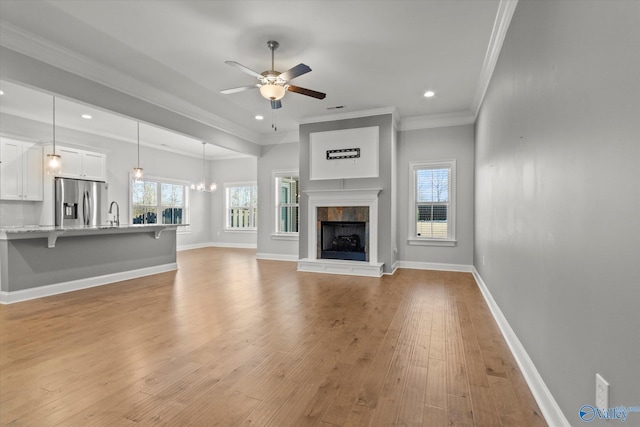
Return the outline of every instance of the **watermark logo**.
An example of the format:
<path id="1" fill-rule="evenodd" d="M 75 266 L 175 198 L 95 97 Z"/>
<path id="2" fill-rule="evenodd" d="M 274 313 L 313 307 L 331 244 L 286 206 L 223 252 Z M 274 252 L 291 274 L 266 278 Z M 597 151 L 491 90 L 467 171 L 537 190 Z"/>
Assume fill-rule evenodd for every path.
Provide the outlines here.
<path id="1" fill-rule="evenodd" d="M 622 405 L 606 409 L 602 408 L 597 408 L 591 405 L 585 405 L 580 408 L 579 413 L 580 418 L 585 422 L 590 422 L 597 418 L 597 419 L 608 420 L 618 420 L 622 422 L 626 422 L 627 418 L 631 412 L 640 412 L 640 406 L 627 407 Z"/>

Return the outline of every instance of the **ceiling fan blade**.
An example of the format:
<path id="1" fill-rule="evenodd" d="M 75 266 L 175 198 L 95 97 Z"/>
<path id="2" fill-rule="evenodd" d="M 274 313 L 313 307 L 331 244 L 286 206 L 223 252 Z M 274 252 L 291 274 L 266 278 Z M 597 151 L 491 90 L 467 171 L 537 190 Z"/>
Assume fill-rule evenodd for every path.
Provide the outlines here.
<path id="1" fill-rule="evenodd" d="M 295 78 L 312 71 L 310 67 L 305 64 L 301 63 L 294 67 L 280 74 L 279 77 L 285 81 L 289 81 Z"/>
<path id="2" fill-rule="evenodd" d="M 287 85 L 287 90 L 292 92 L 301 94 L 319 99 L 323 99 L 327 96 L 326 95 L 325 93 L 319 92 L 312 90 L 296 86 L 291 85 Z"/>
<path id="3" fill-rule="evenodd" d="M 282 108 L 282 104 L 280 100 L 271 100 L 271 108 L 273 109 L 277 109 Z"/>
<path id="4" fill-rule="evenodd" d="M 225 61 L 226 64 L 231 66 L 250 75 L 259 79 L 263 77 L 262 75 L 252 70 L 237 62 L 233 61 Z"/>
<path id="5" fill-rule="evenodd" d="M 244 91 L 254 89 L 259 87 L 257 84 L 256 85 L 246 86 L 234 88 L 227 89 L 225 90 L 221 90 L 220 93 L 225 94 L 230 94 Z"/>

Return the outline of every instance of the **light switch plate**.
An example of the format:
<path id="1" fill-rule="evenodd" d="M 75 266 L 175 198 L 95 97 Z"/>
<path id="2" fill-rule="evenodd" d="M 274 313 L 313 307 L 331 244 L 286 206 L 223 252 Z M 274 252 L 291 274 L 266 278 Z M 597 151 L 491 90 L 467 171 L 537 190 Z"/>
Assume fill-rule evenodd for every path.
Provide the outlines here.
<path id="1" fill-rule="evenodd" d="M 601 409 L 607 410 L 609 407 L 609 383 L 605 381 L 603 377 L 599 374 L 596 374 L 596 408 Z"/>

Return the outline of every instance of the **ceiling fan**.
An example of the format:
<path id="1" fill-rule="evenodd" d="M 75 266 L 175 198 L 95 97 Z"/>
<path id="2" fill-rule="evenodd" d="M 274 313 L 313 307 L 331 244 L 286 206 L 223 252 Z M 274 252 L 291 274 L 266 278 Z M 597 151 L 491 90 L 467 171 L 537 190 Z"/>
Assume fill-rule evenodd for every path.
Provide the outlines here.
<path id="1" fill-rule="evenodd" d="M 311 67 L 301 63 L 286 71 L 281 73 L 275 70 L 274 63 L 274 52 L 279 46 L 278 41 L 268 41 L 267 46 L 271 51 L 272 60 L 271 69 L 260 73 L 254 71 L 235 61 L 225 61 L 225 63 L 258 79 L 259 83 L 252 85 L 222 90 L 221 94 L 229 94 L 259 88 L 262 96 L 270 101 L 272 109 L 278 109 L 282 107 L 281 100 L 288 91 L 308 96 L 319 99 L 324 99 L 327 94 L 289 84 L 289 81 L 311 71 Z"/>

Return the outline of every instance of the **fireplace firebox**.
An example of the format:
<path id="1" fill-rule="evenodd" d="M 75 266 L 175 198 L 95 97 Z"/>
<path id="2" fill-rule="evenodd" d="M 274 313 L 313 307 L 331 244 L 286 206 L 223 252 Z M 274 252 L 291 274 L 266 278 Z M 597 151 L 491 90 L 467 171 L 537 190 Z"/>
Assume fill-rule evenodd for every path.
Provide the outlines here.
<path id="1" fill-rule="evenodd" d="M 326 259 L 338 259 L 345 260 L 366 261 L 365 238 L 366 240 L 366 222 L 352 221 L 321 221 L 321 258 Z"/>

